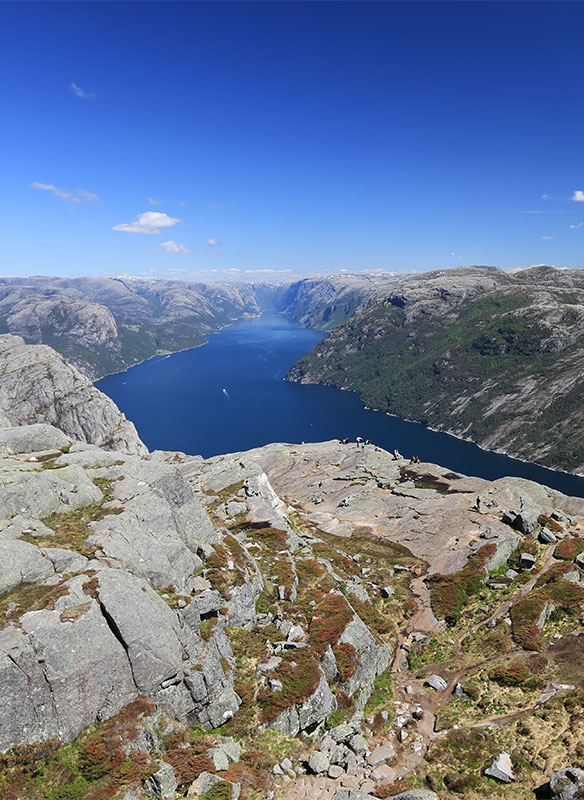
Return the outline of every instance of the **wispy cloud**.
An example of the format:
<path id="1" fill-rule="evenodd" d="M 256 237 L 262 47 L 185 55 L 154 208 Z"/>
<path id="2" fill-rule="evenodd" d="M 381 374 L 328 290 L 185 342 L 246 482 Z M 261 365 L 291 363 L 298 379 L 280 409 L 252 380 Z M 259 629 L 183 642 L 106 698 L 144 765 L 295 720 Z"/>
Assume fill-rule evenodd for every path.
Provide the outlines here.
<path id="1" fill-rule="evenodd" d="M 206 239 L 206 244 L 210 246 L 219 246 L 220 244 L 220 240 L 214 237 L 211 237 Z"/>
<path id="2" fill-rule="evenodd" d="M 574 190 L 573 194 L 571 199 L 576 202 L 584 202 L 584 191 L 582 190 Z"/>
<path id="3" fill-rule="evenodd" d="M 276 269 L 267 268 L 263 269 L 246 269 L 245 272 L 246 274 L 265 273 L 269 273 L 273 274 L 278 273 L 278 274 L 283 273 L 288 273 L 293 271 L 290 269 Z"/>
<path id="4" fill-rule="evenodd" d="M 541 239 L 544 240 L 550 240 L 553 238 L 550 236 L 542 236 Z"/>
<path id="5" fill-rule="evenodd" d="M 95 99 L 95 94 L 94 94 L 83 89 L 77 84 L 73 81 L 68 88 L 75 96 L 81 99 Z"/>
<path id="6" fill-rule="evenodd" d="M 208 207 L 211 208 L 222 208 L 222 205 L 218 203 L 211 201 L 208 203 Z"/>
<path id="7" fill-rule="evenodd" d="M 240 269 L 236 268 L 229 268 L 222 271 L 225 273 L 229 273 L 231 274 L 236 273 L 240 273 L 241 271 Z"/>
<path id="8" fill-rule="evenodd" d="M 528 210 L 520 212 L 526 214 L 561 214 L 570 213 L 569 211 L 563 210 L 554 210 L 541 209 L 537 210 Z"/>
<path id="9" fill-rule="evenodd" d="M 160 246 L 165 249 L 167 253 L 176 254 L 189 254 L 193 251 L 185 245 L 181 243 L 178 243 L 170 240 L 163 243 L 162 242 Z"/>
<path id="10" fill-rule="evenodd" d="M 571 224 L 570 223 L 570 228 L 573 229 L 581 228 L 584 227 L 584 222 L 579 222 L 581 223 Z"/>
<path id="11" fill-rule="evenodd" d="M 151 197 L 147 197 L 147 200 L 149 204 L 155 206 L 160 204 L 162 202 L 159 200 Z"/>
<path id="12" fill-rule="evenodd" d="M 83 206 L 91 204 L 96 204 L 99 200 L 98 195 L 82 189 L 70 190 L 58 187 L 52 184 L 48 184 L 37 182 L 33 182 L 28 186 L 35 189 L 50 192 L 64 201 L 73 204 Z"/>
<path id="13" fill-rule="evenodd" d="M 152 234 L 160 234 L 162 229 L 170 228 L 182 221 L 177 218 L 173 218 L 162 212 L 156 212 L 150 211 L 139 214 L 133 222 L 120 224 L 112 227 L 113 230 L 131 233 Z"/>

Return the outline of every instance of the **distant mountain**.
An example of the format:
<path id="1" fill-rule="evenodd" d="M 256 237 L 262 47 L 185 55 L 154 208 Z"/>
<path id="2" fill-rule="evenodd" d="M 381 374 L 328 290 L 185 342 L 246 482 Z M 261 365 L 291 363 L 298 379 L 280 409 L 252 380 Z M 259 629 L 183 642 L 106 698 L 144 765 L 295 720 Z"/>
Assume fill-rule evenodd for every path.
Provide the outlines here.
<path id="1" fill-rule="evenodd" d="M 401 277 L 384 299 L 339 326 L 291 369 L 287 379 L 305 383 L 321 383 L 358 391 L 367 405 L 473 440 L 482 446 L 551 467 L 584 473 L 584 429 L 581 412 L 584 384 L 584 270 L 565 270 L 542 266 L 510 274 L 492 267 L 470 267 Z"/>
<path id="2" fill-rule="evenodd" d="M 292 283 L 283 293 L 279 303 L 280 309 L 287 312 L 304 326 L 320 330 L 329 331 L 349 318 L 383 299 L 399 282 L 400 276 L 393 273 L 384 273 L 377 275 L 359 274 L 333 275 L 326 278 L 306 279 Z"/>
<path id="3" fill-rule="evenodd" d="M 206 335 L 239 318 L 260 313 L 262 309 L 277 304 L 283 291 L 279 286 L 267 284 L 208 284 L 177 281 L 112 278 L 72 278 L 32 277 L 30 278 L 0 278 L 0 333 L 10 333 L 22 336 L 28 344 L 47 343 L 65 356 L 85 374 L 93 379 L 121 370 L 158 353 L 175 351 L 203 344 Z"/>

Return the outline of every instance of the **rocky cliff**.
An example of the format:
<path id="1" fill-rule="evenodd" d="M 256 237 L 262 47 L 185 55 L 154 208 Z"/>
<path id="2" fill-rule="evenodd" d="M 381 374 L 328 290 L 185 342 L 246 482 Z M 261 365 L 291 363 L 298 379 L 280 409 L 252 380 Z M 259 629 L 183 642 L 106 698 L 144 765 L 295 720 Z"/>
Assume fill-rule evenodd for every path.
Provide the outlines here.
<path id="1" fill-rule="evenodd" d="M 167 280 L 150 280 L 134 278 L 69 278 L 31 277 L 29 278 L 0 278 L 0 331 L 22 336 L 27 343 L 50 345 L 64 355 L 85 374 L 94 380 L 106 374 L 124 369 L 157 353 L 176 351 L 204 343 L 206 335 L 239 318 L 259 314 L 262 308 L 272 306 L 277 302 L 282 290 L 270 284 L 209 284 Z"/>
<path id="2" fill-rule="evenodd" d="M 498 450 L 542 465 L 579 473 L 584 472 L 584 432 L 580 414 L 584 369 L 584 271 L 540 267 L 509 274 L 495 268 L 473 267 L 403 277 L 380 302 L 340 325 L 289 371 L 288 379 L 308 383 L 318 382 L 358 391 L 367 405 L 473 440 L 486 449 Z"/>
<path id="3" fill-rule="evenodd" d="M 94 387 L 90 380 L 81 373 L 52 348 L 42 345 L 27 345 L 21 337 L 5 334 L 0 336 L 0 416 L 0 426 L 46 423 L 57 426 L 68 435 L 82 441 L 131 454 L 145 455 L 148 450 L 139 438 L 134 426 L 108 397 Z"/>

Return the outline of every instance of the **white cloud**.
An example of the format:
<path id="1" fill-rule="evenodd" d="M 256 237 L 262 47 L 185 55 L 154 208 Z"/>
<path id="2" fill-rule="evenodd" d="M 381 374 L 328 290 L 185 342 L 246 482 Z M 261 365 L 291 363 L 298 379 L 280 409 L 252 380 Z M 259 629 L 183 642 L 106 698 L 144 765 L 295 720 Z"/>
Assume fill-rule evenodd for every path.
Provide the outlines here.
<path id="1" fill-rule="evenodd" d="M 575 190 L 573 194 L 571 199 L 576 202 L 584 202 L 584 191 L 580 190 Z"/>
<path id="2" fill-rule="evenodd" d="M 162 212 L 149 211 L 139 214 L 133 222 L 120 224 L 112 227 L 113 230 L 132 233 L 153 234 L 159 234 L 162 228 L 170 228 L 182 221 L 177 218 L 173 218 Z"/>
<path id="3" fill-rule="evenodd" d="M 159 200 L 151 197 L 147 197 L 147 200 L 149 204 L 155 206 L 160 204 L 162 202 Z"/>
<path id="4" fill-rule="evenodd" d="M 33 182 L 28 186 L 37 190 L 48 191 L 52 193 L 66 202 L 83 206 L 96 203 L 99 201 L 98 195 L 82 189 L 70 190 L 60 188 L 52 184 L 48 184 L 37 182 Z"/>
<path id="5" fill-rule="evenodd" d="M 581 228 L 584 227 L 584 222 L 579 222 L 581 223 L 571 224 L 570 223 L 570 228 L 573 229 Z"/>
<path id="6" fill-rule="evenodd" d="M 550 236 L 541 236 L 542 240 L 550 240 L 553 238 Z"/>
<path id="7" fill-rule="evenodd" d="M 71 92 L 77 97 L 81 99 L 95 99 L 95 95 L 92 93 L 84 90 L 73 81 L 68 87 Z"/>
<path id="8" fill-rule="evenodd" d="M 293 271 L 290 269 L 273 269 L 267 268 L 265 269 L 246 269 L 245 272 L 246 274 L 255 273 L 288 273 Z"/>
<path id="9" fill-rule="evenodd" d="M 240 273 L 241 271 L 240 269 L 236 268 L 231 268 L 227 269 L 224 269 L 223 272 L 226 273 Z"/>
<path id="10" fill-rule="evenodd" d="M 213 237 L 209 237 L 211 238 L 206 239 L 206 244 L 210 246 L 217 246 L 221 243 L 220 242 L 217 238 Z"/>
<path id="11" fill-rule="evenodd" d="M 177 254 L 178 253 L 185 254 L 189 254 L 193 251 L 182 243 L 178 243 L 171 240 L 168 241 L 163 243 L 162 242 L 160 246 L 165 249 L 167 253 Z"/>

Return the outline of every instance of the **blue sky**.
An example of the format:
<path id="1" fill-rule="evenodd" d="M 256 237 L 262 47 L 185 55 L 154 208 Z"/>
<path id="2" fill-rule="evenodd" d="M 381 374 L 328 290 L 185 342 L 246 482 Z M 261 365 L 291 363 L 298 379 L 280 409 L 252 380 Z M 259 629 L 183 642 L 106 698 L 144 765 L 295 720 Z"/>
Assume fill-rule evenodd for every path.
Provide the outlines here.
<path id="1" fill-rule="evenodd" d="M 3 275 L 53 274 L 76 275 L 139 274 L 196 278 L 277 278 L 342 270 L 412 270 L 477 263 L 514 267 L 538 263 L 584 266 L 584 106 L 582 99 L 584 4 L 577 2 L 435 2 L 397 3 L 238 2 L 2 3 L 2 178 L 0 250 Z"/>

